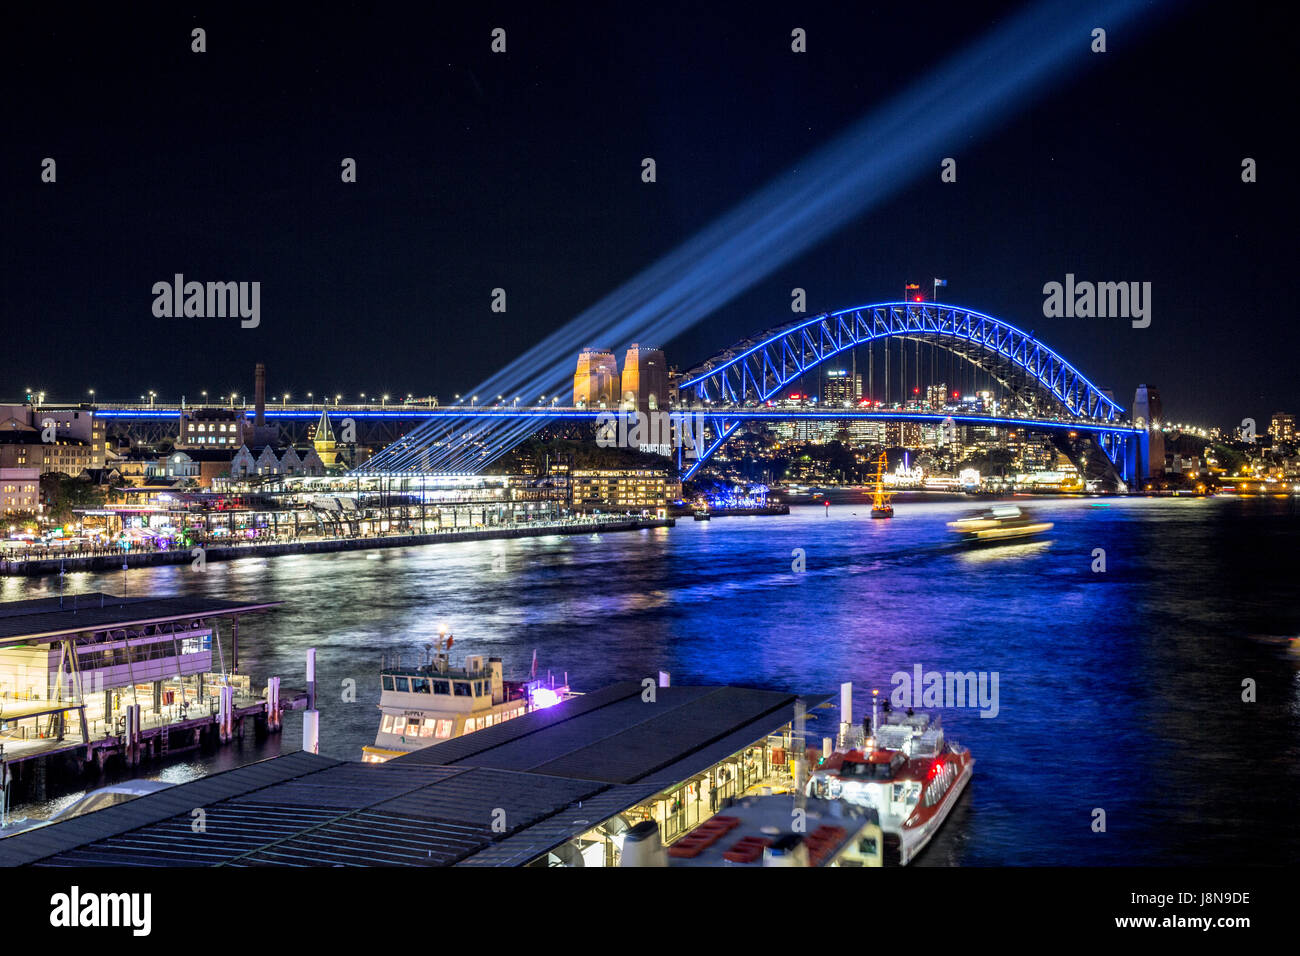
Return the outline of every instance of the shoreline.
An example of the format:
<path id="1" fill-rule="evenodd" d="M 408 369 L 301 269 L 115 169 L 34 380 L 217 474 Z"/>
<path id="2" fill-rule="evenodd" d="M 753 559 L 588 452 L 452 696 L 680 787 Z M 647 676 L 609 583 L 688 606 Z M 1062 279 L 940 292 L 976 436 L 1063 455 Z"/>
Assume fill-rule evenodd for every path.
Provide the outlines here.
<path id="1" fill-rule="evenodd" d="M 207 546 L 204 550 L 203 560 L 222 561 L 251 557 L 266 557 L 419 546 L 444 543 L 627 531 L 675 526 L 674 518 L 624 518 L 605 522 L 565 525 L 547 525 L 416 534 L 396 534 L 359 538 L 336 538 L 289 541 L 260 544 Z M 0 576 L 29 577 L 56 575 L 61 571 L 120 571 L 124 561 L 131 568 L 186 564 L 194 559 L 190 549 L 178 548 L 173 550 L 11 560 L 0 558 Z"/>

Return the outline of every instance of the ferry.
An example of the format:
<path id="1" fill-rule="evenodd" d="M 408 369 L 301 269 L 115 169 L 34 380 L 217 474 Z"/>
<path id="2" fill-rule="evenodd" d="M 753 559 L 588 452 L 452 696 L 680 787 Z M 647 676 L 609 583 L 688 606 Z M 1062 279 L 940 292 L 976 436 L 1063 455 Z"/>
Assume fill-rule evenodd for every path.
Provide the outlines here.
<path id="1" fill-rule="evenodd" d="M 883 835 L 884 865 L 906 865 L 914 861 L 936 834 L 967 787 L 973 773 L 974 759 L 967 748 L 946 739 L 939 723 L 922 714 L 891 715 L 887 709 L 884 722 L 878 725 L 873 713 L 873 733 L 858 747 L 826 756 L 810 775 L 806 793 L 811 797 L 839 799 L 862 808 L 876 810 Z"/>
<path id="2" fill-rule="evenodd" d="M 536 678 L 536 653 L 533 658 L 532 675 L 528 680 L 504 680 L 500 658 L 468 655 L 461 666 L 453 666 L 450 655 L 454 637 L 442 629 L 437 642 L 430 645 L 430 657 L 425 663 L 410 667 L 397 666 L 381 668 L 380 728 L 374 745 L 363 747 L 362 762 L 383 763 L 395 757 L 450 739 L 457 738 L 578 696 L 564 683 L 557 686 L 553 679 Z"/>
<path id="3" fill-rule="evenodd" d="M 699 521 L 707 521 L 711 520 L 711 514 L 707 508 L 697 509 L 694 512 L 694 520 Z"/>
<path id="4" fill-rule="evenodd" d="M 995 544 L 1021 540 L 1038 536 L 1049 531 L 1054 527 L 1054 523 L 1037 520 L 1016 505 L 994 505 L 989 510 L 970 517 L 947 523 L 948 528 L 960 536 L 962 542 L 970 544 Z"/>

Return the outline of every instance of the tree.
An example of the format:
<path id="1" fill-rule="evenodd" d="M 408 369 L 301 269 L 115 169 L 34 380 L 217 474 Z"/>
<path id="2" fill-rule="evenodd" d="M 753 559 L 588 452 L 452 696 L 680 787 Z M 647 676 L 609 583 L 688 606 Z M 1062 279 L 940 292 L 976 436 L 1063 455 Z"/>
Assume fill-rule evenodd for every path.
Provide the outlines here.
<path id="1" fill-rule="evenodd" d="M 51 524 L 64 524 L 77 519 L 75 509 L 91 509 L 103 507 L 106 498 L 105 491 L 88 479 L 75 478 L 59 473 L 48 473 L 40 477 L 41 496 L 45 504 L 45 516 Z"/>

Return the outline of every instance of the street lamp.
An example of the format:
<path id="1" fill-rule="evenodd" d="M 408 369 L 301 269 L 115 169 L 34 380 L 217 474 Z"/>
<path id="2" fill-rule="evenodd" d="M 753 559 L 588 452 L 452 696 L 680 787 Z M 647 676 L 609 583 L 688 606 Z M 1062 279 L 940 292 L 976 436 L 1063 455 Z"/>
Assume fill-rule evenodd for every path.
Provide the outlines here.
<path id="1" fill-rule="evenodd" d="M 282 411 L 284 410 L 287 404 L 287 399 L 290 397 L 288 392 L 282 395 Z"/>
<path id="2" fill-rule="evenodd" d="M 389 397 L 387 393 L 382 396 L 381 407 L 386 406 L 386 403 Z"/>
<path id="3" fill-rule="evenodd" d="M 154 401 L 156 394 L 153 390 L 150 390 L 148 394 L 149 394 L 149 402 L 151 409 L 154 405 Z"/>

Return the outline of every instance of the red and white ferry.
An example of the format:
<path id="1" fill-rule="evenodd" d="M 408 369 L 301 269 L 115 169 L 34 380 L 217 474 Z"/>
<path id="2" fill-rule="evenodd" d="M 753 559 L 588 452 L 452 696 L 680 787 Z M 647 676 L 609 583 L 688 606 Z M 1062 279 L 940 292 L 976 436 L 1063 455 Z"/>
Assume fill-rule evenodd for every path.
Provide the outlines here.
<path id="1" fill-rule="evenodd" d="M 811 773 L 807 791 L 810 796 L 837 799 L 876 810 L 883 833 L 885 865 L 907 865 L 928 845 L 962 795 L 973 773 L 974 759 L 967 748 L 946 739 L 942 728 L 925 714 L 903 714 L 886 714 L 883 722 L 878 724 L 873 716 L 873 735 L 862 742 L 862 747 L 838 751 L 825 758 Z"/>

